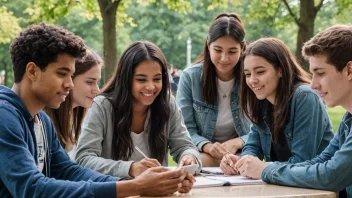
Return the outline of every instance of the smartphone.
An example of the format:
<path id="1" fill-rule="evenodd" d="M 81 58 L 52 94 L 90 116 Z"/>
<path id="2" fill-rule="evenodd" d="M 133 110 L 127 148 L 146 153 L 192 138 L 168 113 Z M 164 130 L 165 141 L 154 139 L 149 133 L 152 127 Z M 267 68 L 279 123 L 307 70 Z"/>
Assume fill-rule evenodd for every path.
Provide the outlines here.
<path id="1" fill-rule="evenodd" d="M 183 169 L 187 172 L 193 175 L 195 175 L 196 171 L 198 170 L 199 166 L 198 164 L 194 164 L 192 165 L 187 165 L 183 166 Z"/>

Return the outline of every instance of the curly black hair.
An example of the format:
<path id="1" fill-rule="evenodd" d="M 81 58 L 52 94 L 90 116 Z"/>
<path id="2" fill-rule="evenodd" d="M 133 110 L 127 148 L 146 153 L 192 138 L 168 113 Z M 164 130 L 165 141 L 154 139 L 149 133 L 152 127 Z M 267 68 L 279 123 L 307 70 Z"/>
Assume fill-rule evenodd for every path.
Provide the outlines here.
<path id="1" fill-rule="evenodd" d="M 10 51 L 14 74 L 15 83 L 19 83 L 22 79 L 26 69 L 26 65 L 30 62 L 34 62 L 43 72 L 48 64 L 56 61 L 59 54 L 68 54 L 76 58 L 80 58 L 84 56 L 86 52 L 86 48 L 82 39 L 71 32 L 67 30 L 62 27 L 55 25 L 43 23 L 30 25 L 21 32 L 18 37 L 14 39 L 10 46 Z"/>

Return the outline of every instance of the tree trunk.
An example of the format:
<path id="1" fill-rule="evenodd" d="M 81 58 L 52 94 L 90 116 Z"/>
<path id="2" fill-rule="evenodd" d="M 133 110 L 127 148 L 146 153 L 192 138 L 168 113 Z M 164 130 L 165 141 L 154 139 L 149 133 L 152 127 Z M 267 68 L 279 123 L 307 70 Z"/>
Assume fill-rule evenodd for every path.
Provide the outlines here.
<path id="1" fill-rule="evenodd" d="M 113 1 L 111 0 L 98 0 L 98 1 L 103 22 L 103 41 L 104 43 L 103 48 L 105 64 L 103 75 L 103 79 L 105 84 L 112 75 L 114 73 L 117 62 L 117 52 L 116 25 L 116 14 L 118 6 L 120 2 L 120 1 L 111 2 Z"/>
<path id="2" fill-rule="evenodd" d="M 303 44 L 312 37 L 313 37 L 314 33 L 314 24 L 317 13 L 319 11 L 320 7 L 315 7 L 314 4 L 314 0 L 301 0 L 300 3 L 300 15 L 298 23 L 298 33 L 296 47 L 296 54 L 295 52 L 296 57 L 306 71 L 310 70 L 309 69 L 309 66 L 307 62 L 303 58 L 301 51 L 302 51 Z"/>

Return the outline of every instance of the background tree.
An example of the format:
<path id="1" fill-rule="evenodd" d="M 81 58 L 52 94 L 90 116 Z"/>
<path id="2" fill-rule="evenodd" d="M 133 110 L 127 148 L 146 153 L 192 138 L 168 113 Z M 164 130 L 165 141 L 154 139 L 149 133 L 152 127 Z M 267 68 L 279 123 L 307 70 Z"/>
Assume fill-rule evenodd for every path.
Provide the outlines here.
<path id="1" fill-rule="evenodd" d="M 314 26 L 316 17 L 322 6 L 323 6 L 324 0 L 319 0 L 316 6 L 314 0 L 300 0 L 299 6 L 299 16 L 295 13 L 289 4 L 287 0 L 283 0 L 283 2 L 288 11 L 294 20 L 296 24 L 298 27 L 298 33 L 296 45 L 296 51 L 295 56 L 296 54 L 297 59 L 301 61 L 305 67 L 306 70 L 309 70 L 309 67 L 307 63 L 303 61 L 301 50 L 303 46 L 304 42 L 305 42 L 311 38 L 314 34 Z"/>
<path id="2" fill-rule="evenodd" d="M 269 0 L 263 1 L 259 0 L 255 0 L 251 2 L 250 8 L 252 8 L 248 15 L 253 21 L 266 19 L 270 18 L 271 22 L 268 23 L 273 23 L 280 26 L 280 24 L 285 24 L 285 25 L 294 23 L 297 29 L 296 40 L 295 54 L 297 58 L 302 64 L 306 70 L 308 70 L 308 66 L 307 62 L 303 60 L 301 53 L 302 47 L 305 41 L 309 40 L 313 36 L 316 29 L 315 22 L 319 13 L 319 11 L 324 10 L 325 12 L 321 14 L 332 13 L 338 15 L 342 13 L 351 8 L 352 0 L 334 0 L 336 1 L 328 0 Z M 331 23 L 331 18 L 327 20 Z M 331 9 L 322 9 L 326 7 Z M 292 35 L 285 35 L 290 37 Z"/>
<path id="3" fill-rule="evenodd" d="M 117 62 L 117 49 L 116 34 L 117 16 L 124 20 L 131 23 L 131 19 L 125 14 L 125 10 L 131 3 L 144 4 L 152 3 L 158 5 L 162 2 L 166 4 L 168 8 L 176 10 L 183 14 L 190 9 L 190 3 L 185 0 L 164 0 L 160 1 L 156 0 L 138 0 L 134 1 L 130 0 L 97 0 L 99 6 L 100 14 L 102 18 L 103 24 L 103 52 L 105 61 L 104 78 L 105 83 L 114 72 Z M 89 12 L 96 13 L 96 8 L 95 4 L 96 0 L 82 0 L 84 7 L 86 7 Z"/>
<path id="4" fill-rule="evenodd" d="M 145 3 L 152 3 L 158 5 L 162 2 L 167 3 L 168 8 L 176 10 L 183 14 L 190 9 L 190 3 L 185 0 L 137 0 L 135 1 L 129 0 L 57 0 L 31 0 L 34 1 L 31 8 L 26 11 L 32 15 L 33 21 L 43 20 L 52 22 L 56 22 L 60 18 L 67 15 L 75 6 L 82 6 L 89 12 L 101 19 L 102 19 L 103 39 L 103 54 L 105 61 L 105 66 L 103 74 L 105 83 L 114 72 L 117 62 L 117 42 L 116 38 L 117 16 L 119 16 L 122 23 L 132 21 L 124 12 L 126 7 L 134 3 L 140 4 Z M 97 9 L 99 7 L 99 15 Z"/>
<path id="5" fill-rule="evenodd" d="M 125 0 L 121 1 L 111 0 L 30 0 L 26 1 L 18 0 L 0 0 L 2 12 L 3 14 L 6 7 L 6 13 L 18 19 L 17 23 L 12 22 L 10 27 L 1 28 L 6 31 L 13 30 L 14 23 L 24 27 L 35 22 L 46 21 L 59 24 L 79 35 L 84 39 L 87 45 L 106 58 L 106 73 L 111 75 L 115 68 L 117 59 L 121 53 L 132 41 L 141 40 L 149 40 L 159 45 L 167 58 L 169 63 L 179 68 L 183 68 L 186 64 L 186 40 L 192 38 L 192 62 L 196 59 L 203 47 L 209 25 L 217 14 L 221 12 L 236 12 L 241 16 L 246 29 L 246 41 L 251 42 L 262 37 L 276 37 L 282 40 L 294 51 L 300 55 L 300 49 L 297 50 L 298 27 L 283 0 L 254 0 L 250 1 L 230 0 L 149 0 L 145 1 L 139 0 Z M 350 23 L 349 11 L 352 7 L 352 0 L 314 0 L 314 7 L 318 6 L 320 2 L 324 2 L 316 14 L 313 34 L 333 24 L 340 23 Z M 11 70 L 7 44 L 0 44 L 0 70 L 5 69 L 9 75 Z M 285 0 L 294 15 L 301 17 L 300 10 L 301 5 L 299 0 Z M 103 20 L 102 11 L 107 12 L 118 3 L 116 11 L 110 13 L 117 20 Z M 114 39 L 104 39 L 104 32 L 115 33 Z M 109 31 L 103 29 L 105 21 L 116 29 Z M 99 5 L 99 1 L 107 3 L 103 9 Z M 1 33 L 0 39 L 4 38 L 5 33 Z M 14 36 L 18 33 L 13 32 L 8 35 Z M 8 78 L 9 85 L 13 82 Z M 107 52 L 113 52 L 109 57 Z M 5 19 L 1 15 L 0 20 Z M 106 75 L 105 80 L 110 76 Z M 0 23 L 1 26 L 6 23 Z"/>
<path id="6" fill-rule="evenodd" d="M 8 85 L 13 82 L 13 78 L 8 78 L 11 76 L 12 72 L 10 61 L 10 57 L 8 51 L 9 44 L 16 36 L 21 29 L 20 24 L 20 19 L 16 17 L 15 17 L 13 12 L 8 10 L 6 6 L 0 6 L 0 84 Z M 1 0 L 0 2 L 4 2 L 5 1 Z"/>
<path id="7" fill-rule="evenodd" d="M 11 42 L 12 40 L 17 34 L 21 29 L 20 25 L 19 24 L 19 19 L 14 16 L 13 13 L 14 12 L 9 12 L 5 6 L 1 6 L 0 9 L 0 36 L 1 34 L 0 40 L 0 44 L 6 44 Z"/>
<path id="8" fill-rule="evenodd" d="M 131 40 L 148 40 L 157 44 L 163 51 L 168 61 L 169 65 L 182 69 L 186 66 L 186 43 L 189 38 L 192 42 L 192 48 L 191 61 L 193 62 L 200 54 L 204 46 L 209 26 L 217 15 L 222 12 L 236 12 L 242 16 L 246 14 L 247 8 L 246 9 L 247 3 L 240 6 L 236 3 L 223 1 L 216 3 L 210 0 L 192 0 L 191 5 L 192 10 L 182 15 L 174 10 L 169 10 L 166 4 L 162 3 L 158 5 L 152 4 L 144 5 L 143 3 L 126 9 L 126 14 L 134 19 L 135 26 L 130 28 L 130 32 Z M 266 32 L 262 30 L 267 27 L 256 23 L 248 26 L 253 29 L 255 25 L 257 31 L 252 32 Z M 251 31 L 248 37 L 252 41 L 263 35 L 259 34 L 252 36 Z"/>

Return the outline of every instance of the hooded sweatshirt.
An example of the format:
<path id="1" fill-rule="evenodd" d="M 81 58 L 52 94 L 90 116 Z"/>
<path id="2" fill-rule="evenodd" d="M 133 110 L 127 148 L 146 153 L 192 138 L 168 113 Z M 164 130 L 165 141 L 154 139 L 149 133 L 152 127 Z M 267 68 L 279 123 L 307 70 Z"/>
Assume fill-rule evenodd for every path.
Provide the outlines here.
<path id="1" fill-rule="evenodd" d="M 120 178 L 103 175 L 81 167 L 71 160 L 59 143 L 56 132 L 48 116 L 41 110 L 37 115 L 42 122 L 47 141 L 45 170 L 39 172 L 37 166 L 37 150 L 36 139 L 34 129 L 34 120 L 20 97 L 10 89 L 0 85 L 0 179 L 0 197 L 116 197 L 116 182 Z"/>

